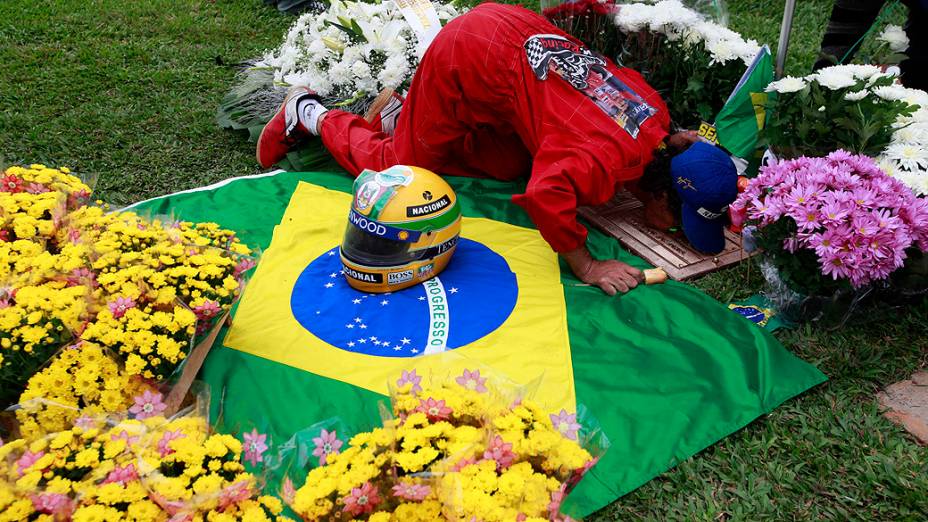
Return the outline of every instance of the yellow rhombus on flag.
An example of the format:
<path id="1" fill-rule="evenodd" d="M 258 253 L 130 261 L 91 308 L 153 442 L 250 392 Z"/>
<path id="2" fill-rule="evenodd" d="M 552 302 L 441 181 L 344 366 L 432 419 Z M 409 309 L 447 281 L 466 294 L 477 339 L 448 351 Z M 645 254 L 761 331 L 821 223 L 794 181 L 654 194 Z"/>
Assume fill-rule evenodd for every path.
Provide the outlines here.
<path id="1" fill-rule="evenodd" d="M 447 270 L 425 283 L 393 294 L 365 294 L 347 286 L 337 249 L 345 230 L 352 195 L 300 182 L 258 268 L 248 286 L 224 345 L 228 347 L 386 395 L 389 387 L 404 370 L 442 380 L 461 375 L 464 369 L 482 369 L 524 385 L 539 384 L 532 397 L 548 410 L 576 410 L 565 301 L 557 257 L 537 231 L 483 218 L 463 218 L 461 241 Z M 425 355 L 426 346 L 433 346 L 439 336 L 443 344 L 440 353 Z"/>

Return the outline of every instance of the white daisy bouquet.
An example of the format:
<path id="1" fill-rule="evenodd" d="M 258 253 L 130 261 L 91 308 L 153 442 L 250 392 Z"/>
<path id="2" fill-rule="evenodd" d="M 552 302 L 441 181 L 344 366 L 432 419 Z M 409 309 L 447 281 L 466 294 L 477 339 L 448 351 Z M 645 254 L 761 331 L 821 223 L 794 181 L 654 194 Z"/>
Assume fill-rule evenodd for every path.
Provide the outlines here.
<path id="1" fill-rule="evenodd" d="M 714 13 L 714 19 L 724 20 L 724 11 L 696 5 L 692 9 L 679 0 L 671 0 L 625 3 L 608 0 L 569 1 L 544 10 L 544 14 L 554 23 L 584 42 L 594 50 L 614 59 L 617 64 L 637 70 L 665 98 L 676 125 L 693 129 L 702 121 L 712 121 L 760 49 L 756 41 L 748 40 L 702 13 Z M 595 23 L 597 16 L 608 17 L 609 24 Z M 687 2 L 691 4 L 716 4 L 712 2 Z"/>
<path id="2" fill-rule="evenodd" d="M 307 13 L 299 17 L 289 30 L 282 44 L 251 63 L 243 70 L 238 82 L 220 106 L 217 117 L 221 127 L 254 130 L 266 123 L 278 108 L 290 86 L 307 86 L 318 93 L 325 105 L 363 115 L 379 92 L 386 89 L 401 91 L 407 87 L 427 46 L 403 15 L 399 5 L 392 0 L 373 3 L 333 0 L 325 11 Z M 460 13 L 453 5 L 434 1 L 432 5 L 442 26 Z"/>
<path id="3" fill-rule="evenodd" d="M 899 85 L 894 76 L 883 72 L 875 65 L 855 65 L 830 66 L 803 78 L 786 77 L 770 84 L 766 91 L 776 94 L 770 107 L 764 132 L 767 142 L 778 156 L 790 158 L 802 156 L 824 156 L 835 150 L 841 149 L 874 157 L 884 171 L 900 180 L 918 195 L 928 196 L 928 93 Z"/>

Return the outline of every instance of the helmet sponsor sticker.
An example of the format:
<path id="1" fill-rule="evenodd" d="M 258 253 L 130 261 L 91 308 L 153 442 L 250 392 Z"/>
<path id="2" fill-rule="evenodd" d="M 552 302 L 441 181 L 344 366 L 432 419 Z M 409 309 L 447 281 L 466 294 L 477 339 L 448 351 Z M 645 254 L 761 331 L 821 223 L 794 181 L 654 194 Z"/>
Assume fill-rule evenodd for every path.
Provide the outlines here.
<path id="1" fill-rule="evenodd" d="M 349 215 L 349 222 L 354 226 L 370 234 L 388 239 L 413 243 L 419 240 L 422 232 L 403 229 L 384 224 L 364 216 L 351 208 Z"/>
<path id="2" fill-rule="evenodd" d="M 413 279 L 413 270 L 410 269 L 399 272 L 392 272 L 388 273 L 388 284 L 398 284 L 403 283 L 409 281 Z"/>
<path id="3" fill-rule="evenodd" d="M 448 195 L 443 195 L 440 199 L 426 204 L 414 206 L 410 206 L 406 208 L 406 213 L 407 217 L 418 217 L 436 213 L 446 208 L 451 205 L 451 201 Z"/>
<path id="4" fill-rule="evenodd" d="M 434 263 L 429 263 L 419 267 L 418 270 L 418 277 L 422 278 L 434 272 Z"/>
<path id="5" fill-rule="evenodd" d="M 380 273 L 372 273 L 360 271 L 352 268 L 346 265 L 343 265 L 343 269 L 346 276 L 368 283 L 383 283 L 383 275 Z"/>

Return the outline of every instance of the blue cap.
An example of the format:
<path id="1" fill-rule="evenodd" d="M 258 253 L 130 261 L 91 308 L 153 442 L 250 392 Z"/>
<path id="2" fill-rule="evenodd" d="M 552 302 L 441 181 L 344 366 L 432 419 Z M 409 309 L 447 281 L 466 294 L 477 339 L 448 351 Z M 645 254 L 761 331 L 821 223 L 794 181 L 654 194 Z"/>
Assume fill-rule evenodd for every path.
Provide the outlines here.
<path id="1" fill-rule="evenodd" d="M 714 145 L 703 142 L 696 142 L 685 151 L 671 159 L 671 174 L 675 189 L 682 201 L 682 227 L 685 235 L 693 247 L 705 253 L 717 253 L 723 250 L 725 245 L 724 227 L 726 223 L 725 217 L 729 206 L 737 197 L 737 169 L 728 154 Z"/>

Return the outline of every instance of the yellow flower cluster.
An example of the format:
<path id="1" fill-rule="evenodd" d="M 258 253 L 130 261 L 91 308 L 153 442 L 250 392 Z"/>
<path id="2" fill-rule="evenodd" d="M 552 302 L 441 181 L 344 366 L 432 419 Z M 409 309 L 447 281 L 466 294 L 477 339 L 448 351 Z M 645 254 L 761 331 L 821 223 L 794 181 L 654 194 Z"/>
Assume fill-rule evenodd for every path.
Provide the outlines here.
<path id="1" fill-rule="evenodd" d="M 140 378 L 129 374 L 122 370 L 114 359 L 99 346 L 91 343 L 83 343 L 62 350 L 49 365 L 31 377 L 20 399 L 20 404 L 16 414 L 21 435 L 28 439 L 35 439 L 48 433 L 62 431 L 72 426 L 79 417 L 91 417 L 124 412 L 132 405 L 132 397 L 139 395 L 151 387 Z"/>
<path id="2" fill-rule="evenodd" d="M 250 250 L 230 232 L 213 223 L 195 223 L 149 219 L 132 212 L 111 212 L 103 205 L 89 206 L 90 188 L 65 168 L 55 169 L 40 165 L 8 168 L 0 177 L 0 408 L 15 403 L 30 377 L 58 350 L 76 341 L 89 341 L 116 354 L 128 373 L 157 381 L 171 376 L 186 357 L 198 334 L 202 334 L 234 304 L 242 289 L 243 273 L 254 266 Z M 102 393 L 94 398 L 82 397 L 87 405 L 110 411 L 99 403 L 107 397 Z M 39 391 L 56 392 L 47 386 L 35 386 L 25 400 L 42 397 Z M 108 405 L 115 405 L 115 398 L 108 397 Z"/>
<path id="3" fill-rule="evenodd" d="M 31 441 L 17 439 L 0 448 L 0 522 L 16 520 L 71 520 L 75 522 L 120 521 L 148 521 L 163 522 L 168 520 L 269 522 L 289 520 L 280 516 L 283 507 L 276 498 L 257 495 L 255 476 L 242 471 L 240 442 L 228 435 L 210 435 L 205 417 L 192 416 L 168 420 L 162 417 L 124 421 L 111 426 L 99 418 L 85 427 L 75 427 Z"/>
<path id="4" fill-rule="evenodd" d="M 111 310 L 103 310 L 97 315 L 96 320 L 88 325 L 82 335 L 82 339 L 107 347 L 119 355 L 125 362 L 126 371 L 130 374 L 160 381 L 171 375 L 174 370 L 185 357 L 196 330 L 196 315 L 186 307 L 174 304 L 172 309 L 161 311 L 147 306 L 143 310 L 136 307 L 129 308 L 117 318 Z"/>
<path id="5" fill-rule="evenodd" d="M 327 454 L 325 464 L 310 470 L 303 485 L 288 499 L 293 510 L 307 520 L 351 519 L 389 522 L 439 520 L 506 522 L 517 520 L 540 522 L 557 517 L 561 499 L 595 462 L 589 452 L 557 430 L 550 417 L 529 400 L 518 400 L 476 373 L 467 372 L 455 382 L 420 387 L 418 377 L 401 385 L 392 396 L 395 419 L 383 427 L 353 436 L 344 452 Z M 317 445 L 330 441 L 324 432 Z"/>
<path id="6" fill-rule="evenodd" d="M 87 317 L 88 307 L 85 287 L 66 287 L 66 283 L 53 281 L 42 285 L 26 286 L 8 290 L 8 295 L 0 299 L 0 389 L 0 407 L 14 403 L 29 377 L 60 348 L 73 340 L 75 331 Z"/>
<path id="7" fill-rule="evenodd" d="M 501 472 L 497 472 L 497 463 L 492 460 L 485 460 L 464 467 L 457 473 L 444 473 L 439 480 L 439 490 L 446 520 L 479 520 L 489 522 L 517 521 L 520 515 L 525 516 L 523 520 L 538 522 L 550 520 L 548 510 L 552 495 L 560 489 L 562 483 L 557 478 L 536 472 L 529 462 L 518 462 Z"/>

